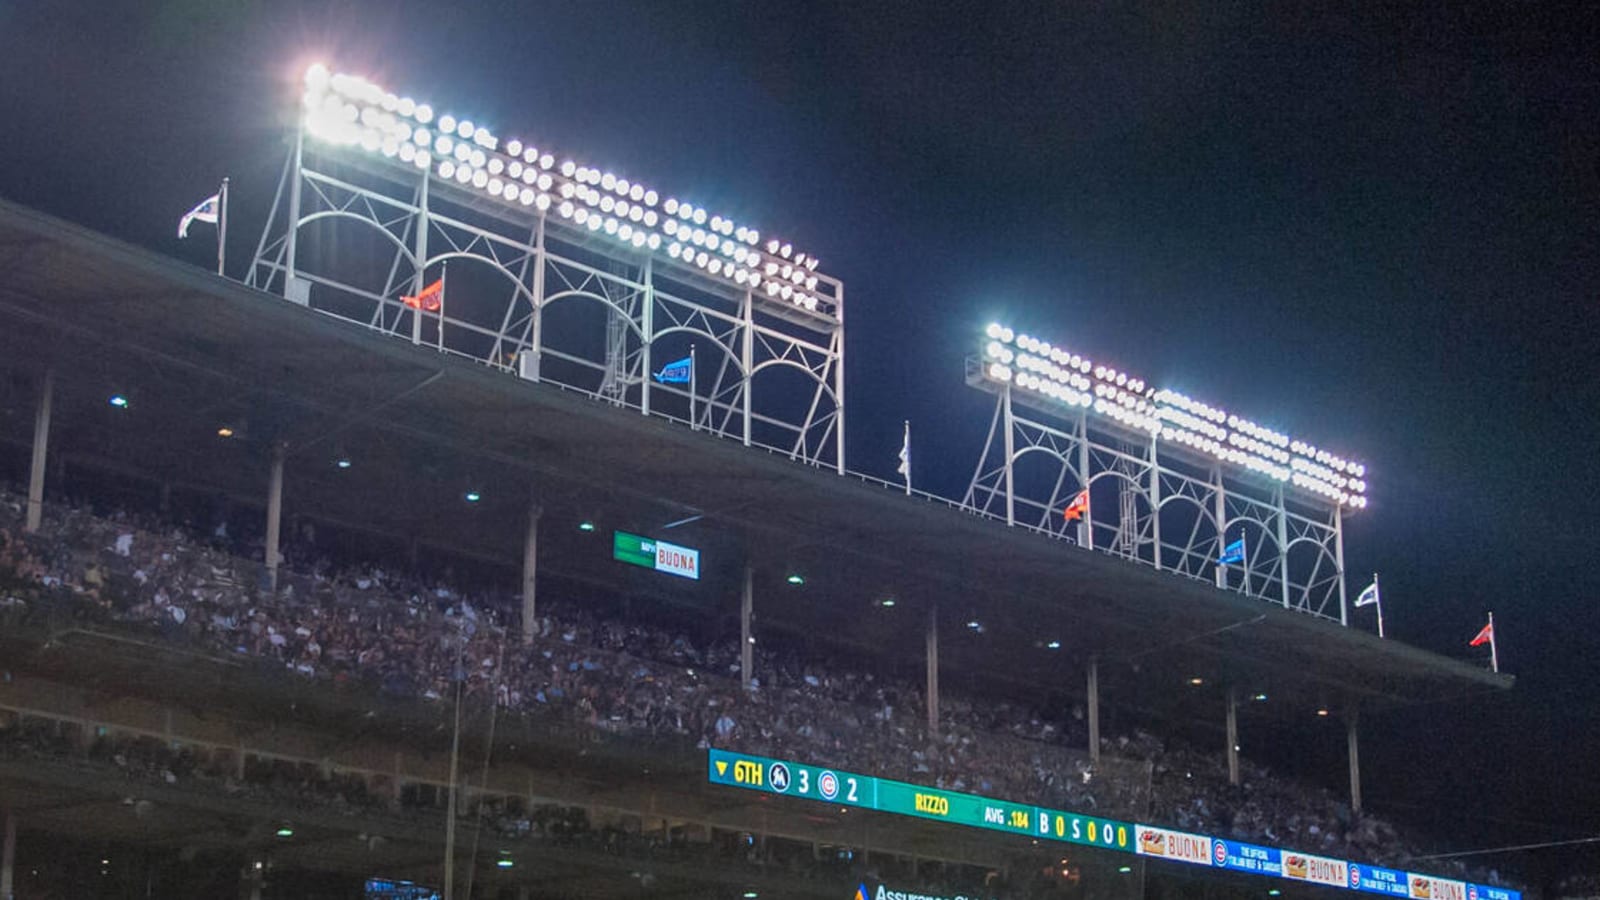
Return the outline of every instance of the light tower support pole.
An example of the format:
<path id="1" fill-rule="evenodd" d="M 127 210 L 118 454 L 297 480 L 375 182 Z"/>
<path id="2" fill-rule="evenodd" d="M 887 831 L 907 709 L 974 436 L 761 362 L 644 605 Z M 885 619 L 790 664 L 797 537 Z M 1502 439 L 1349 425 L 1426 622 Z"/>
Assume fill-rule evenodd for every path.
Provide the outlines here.
<path id="1" fill-rule="evenodd" d="M 1340 505 L 1334 504 L 1334 535 L 1338 593 L 1341 625 L 1348 627 L 1348 616 L 1344 554 L 1342 535 L 1342 511 Z M 1380 615 L 1380 637 L 1382 637 L 1381 617 Z"/>
<path id="2" fill-rule="evenodd" d="M 1153 547 L 1152 561 L 1155 569 L 1160 572 L 1162 566 L 1160 516 L 1161 509 L 1160 486 L 1160 472 L 1157 440 L 1156 436 L 1152 436 L 1150 444 L 1150 481 L 1151 531 Z"/>
<path id="3" fill-rule="evenodd" d="M 836 313 L 838 322 L 836 334 L 835 386 L 835 418 L 836 474 L 843 476 L 846 472 L 845 441 L 845 386 L 844 369 L 845 343 L 842 337 L 844 310 L 843 294 L 844 290 L 842 284 L 837 287 L 836 302 Z"/>
<path id="4" fill-rule="evenodd" d="M 1226 499 L 1220 467 L 1213 467 L 1214 501 L 1214 513 L 1217 535 L 1217 546 L 1213 558 L 1220 558 L 1220 551 L 1225 547 L 1227 539 Z M 1227 589 L 1227 572 L 1225 564 L 1217 563 L 1215 567 L 1216 585 L 1219 589 Z M 1244 568 L 1248 571 L 1248 559 Z"/>
<path id="5" fill-rule="evenodd" d="M 29 533 L 38 532 L 42 522 L 42 503 L 47 461 L 47 451 L 53 400 L 54 378 L 53 369 L 46 369 L 41 384 L 33 439 L 25 529 Z"/>
<path id="6" fill-rule="evenodd" d="M 418 192 L 418 216 L 415 238 L 415 268 L 412 287 L 412 295 L 420 297 L 425 285 L 428 255 L 429 205 L 429 188 L 431 176 L 431 169 L 424 169 L 421 174 L 421 181 Z M 412 311 L 412 344 L 420 344 L 421 338 L 422 310 L 420 302 Z M 441 333 L 442 329 L 442 304 L 441 306 Z"/>
<path id="7" fill-rule="evenodd" d="M 293 156 L 293 169 L 291 173 L 288 218 L 287 225 L 288 229 L 285 242 L 285 264 L 284 297 L 293 301 L 295 292 L 293 288 L 296 268 L 297 234 L 300 221 L 302 182 L 304 177 L 303 158 L 304 130 L 302 126 L 296 128 Z"/>
<path id="8" fill-rule="evenodd" d="M 1288 563 L 1287 509 L 1284 486 L 1280 484 L 1276 488 L 1277 498 L 1277 537 L 1279 560 L 1279 568 L 1282 596 L 1282 604 L 1286 610 L 1291 606 L 1290 591 L 1291 593 Z"/>
<path id="9" fill-rule="evenodd" d="M 1080 480 L 1080 490 L 1088 491 L 1091 487 L 1089 433 L 1088 428 L 1088 409 L 1079 409 L 1078 473 Z M 1078 544 L 1084 548 L 1092 550 L 1094 546 L 1092 526 L 1093 518 L 1093 500 L 1091 495 L 1078 522 Z"/>
<path id="10" fill-rule="evenodd" d="M 1015 442 L 1011 387 L 1008 383 L 1003 390 L 1001 397 L 1004 425 L 1004 448 L 1005 456 L 1004 477 L 1006 500 L 1006 525 L 1015 526 L 1014 456 L 1015 452 Z"/>

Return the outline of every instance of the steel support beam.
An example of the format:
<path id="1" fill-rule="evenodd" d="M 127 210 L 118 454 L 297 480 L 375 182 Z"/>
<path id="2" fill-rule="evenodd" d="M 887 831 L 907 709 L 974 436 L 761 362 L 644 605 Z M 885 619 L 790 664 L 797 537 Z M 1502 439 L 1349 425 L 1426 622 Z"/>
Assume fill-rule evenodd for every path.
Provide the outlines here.
<path id="1" fill-rule="evenodd" d="M 1237 714 L 1237 692 L 1235 687 L 1231 686 L 1227 689 L 1226 706 L 1226 749 L 1230 784 L 1237 787 L 1240 783 L 1240 771 Z"/>
<path id="2" fill-rule="evenodd" d="M 15 812 L 7 808 L 4 814 L 3 837 L 3 845 L 0 845 L 0 900 L 13 900 L 15 893 L 14 889 L 15 879 L 15 850 L 17 826 Z"/>
<path id="3" fill-rule="evenodd" d="M 753 590 L 754 572 L 753 567 L 747 565 L 744 570 L 740 609 L 741 629 L 741 652 L 740 656 L 741 682 L 745 690 L 751 690 L 753 682 L 753 658 L 754 638 L 752 629 L 753 607 Z"/>
<path id="4" fill-rule="evenodd" d="M 37 532 L 42 522 L 42 502 L 47 460 L 47 452 L 54 387 L 54 370 L 46 369 L 41 385 L 34 431 L 25 527 L 27 533 Z M 7 895 L 0 894 L 0 900 L 7 900 Z"/>
<path id="5" fill-rule="evenodd" d="M 285 447 L 280 441 L 273 444 L 270 467 L 268 492 L 265 543 L 265 560 L 270 588 L 275 591 L 278 583 L 278 571 L 280 560 L 280 546 Z"/>
<path id="6" fill-rule="evenodd" d="M 937 606 L 930 607 L 926 631 L 926 700 L 928 727 L 931 733 L 939 733 L 939 706 L 938 613 Z"/>
<path id="7" fill-rule="evenodd" d="M 1350 802 L 1353 813 L 1361 814 L 1362 806 L 1358 737 L 1359 714 L 1357 704 L 1351 703 L 1347 712 L 1346 719 L 1347 741 L 1350 785 Z"/>
<path id="8" fill-rule="evenodd" d="M 531 643 L 535 635 L 537 626 L 536 579 L 538 556 L 538 529 L 542 514 L 542 507 L 536 494 L 530 501 L 529 516 L 523 553 L 521 628 L 523 641 L 526 645 Z"/>
<path id="9" fill-rule="evenodd" d="M 1091 657 L 1087 665 L 1087 714 L 1089 737 L 1089 753 L 1092 761 L 1098 764 L 1100 757 L 1100 729 L 1098 675 L 1098 658 Z"/>

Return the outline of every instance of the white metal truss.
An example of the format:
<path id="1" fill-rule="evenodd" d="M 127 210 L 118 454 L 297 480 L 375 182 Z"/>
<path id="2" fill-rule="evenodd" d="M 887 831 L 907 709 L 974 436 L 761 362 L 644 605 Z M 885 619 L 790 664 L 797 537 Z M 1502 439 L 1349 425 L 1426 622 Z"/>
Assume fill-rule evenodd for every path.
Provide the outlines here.
<path id="1" fill-rule="evenodd" d="M 1030 395 L 984 380 L 976 360 L 968 360 L 968 383 L 998 395 L 988 437 L 962 504 L 970 510 L 1127 559 L 1347 624 L 1341 513 L 1338 505 L 1271 479 L 1165 446 L 1159 452 L 1151 434 L 1131 429 L 1082 407 L 1071 413 L 1032 402 Z M 1241 537 L 1245 540 L 1245 559 L 1240 563 L 1220 565 L 1224 545 Z M 1085 488 L 1089 491 L 1088 509 L 1079 520 L 1067 521 L 1063 512 Z"/>
<path id="2" fill-rule="evenodd" d="M 553 383 L 644 414 L 672 418 L 725 438 L 778 451 L 800 461 L 845 472 L 843 286 L 828 278 L 834 300 L 826 311 L 810 311 L 766 298 L 651 252 L 608 240 L 562 218 L 490 201 L 432 173 L 317 144 L 297 134 L 246 283 L 326 313 L 535 380 Z M 695 378 L 686 385 L 651 378 L 664 364 L 693 355 Z M 404 300 L 440 278 L 446 281 L 438 310 L 408 305 Z"/>

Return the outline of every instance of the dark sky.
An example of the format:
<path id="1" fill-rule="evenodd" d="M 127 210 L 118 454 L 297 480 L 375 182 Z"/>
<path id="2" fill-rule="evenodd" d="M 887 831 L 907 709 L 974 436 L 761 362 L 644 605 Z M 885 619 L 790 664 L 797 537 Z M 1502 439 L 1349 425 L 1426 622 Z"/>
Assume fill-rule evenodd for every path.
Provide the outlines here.
<path id="1" fill-rule="evenodd" d="M 922 486 L 959 497 L 987 427 L 988 399 L 961 384 L 961 362 L 979 326 L 996 317 L 1368 462 L 1373 506 L 1348 524 L 1349 571 L 1382 571 L 1391 637 L 1462 658 L 1487 609 L 1498 613 L 1505 666 L 1523 679 L 1511 698 L 1424 717 L 1441 732 L 1375 747 L 1369 790 L 1401 798 L 1447 788 L 1457 809 L 1600 832 L 1599 706 L 1600 584 L 1600 380 L 1594 311 L 1600 280 L 1600 7 L 1474 5 L 1455 11 L 1353 3 L 1363 13 L 1314 11 L 1315 4 L 1225 4 L 600 2 L 482 4 L 185 0 L 141 4 L 0 2 L 0 194 L 206 266 L 210 241 L 177 242 L 174 221 L 228 174 L 235 188 L 231 256 L 239 267 L 254 245 L 281 164 L 296 75 L 314 58 L 476 117 L 502 134 L 523 133 L 726 211 L 815 252 L 847 284 L 851 467 L 890 476 L 902 418 L 912 419 Z M 1426 760 L 1436 779 L 1385 776 L 1387 761 Z"/>

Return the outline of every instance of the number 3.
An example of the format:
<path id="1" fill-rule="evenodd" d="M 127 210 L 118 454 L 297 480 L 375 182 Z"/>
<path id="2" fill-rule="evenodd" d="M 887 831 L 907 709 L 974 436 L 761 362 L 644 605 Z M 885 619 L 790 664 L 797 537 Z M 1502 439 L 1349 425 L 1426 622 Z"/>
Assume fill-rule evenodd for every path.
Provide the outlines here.
<path id="1" fill-rule="evenodd" d="M 799 769 L 800 779 L 799 793 L 807 793 L 809 789 L 809 772 L 804 769 Z"/>

